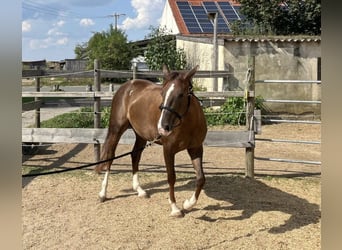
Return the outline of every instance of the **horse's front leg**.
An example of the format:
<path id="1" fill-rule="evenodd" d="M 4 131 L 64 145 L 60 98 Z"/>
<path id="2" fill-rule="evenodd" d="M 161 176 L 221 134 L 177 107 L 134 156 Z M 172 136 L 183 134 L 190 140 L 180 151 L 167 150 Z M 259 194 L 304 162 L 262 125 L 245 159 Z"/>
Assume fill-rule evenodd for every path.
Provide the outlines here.
<path id="1" fill-rule="evenodd" d="M 104 178 L 102 182 L 101 189 L 100 193 L 99 191 L 99 196 L 100 202 L 104 202 L 106 200 L 106 196 L 107 190 L 108 182 L 110 171 L 110 169 L 106 170 Z"/>
<path id="2" fill-rule="evenodd" d="M 196 176 L 196 189 L 191 198 L 184 201 L 183 206 L 184 210 L 189 210 L 193 208 L 196 204 L 201 191 L 205 183 L 205 178 L 203 170 L 202 162 L 203 156 L 203 146 L 199 146 L 201 147 L 188 149 L 188 152 L 191 158 L 193 166 L 195 170 Z"/>
<path id="3" fill-rule="evenodd" d="M 167 172 L 167 179 L 169 186 L 169 202 L 171 206 L 171 212 L 170 216 L 175 217 L 183 217 L 184 215 L 182 211 L 177 207 L 176 202 L 174 190 L 174 186 L 176 181 L 176 176 L 174 166 L 175 154 L 164 148 L 164 156 Z"/>
<path id="4" fill-rule="evenodd" d="M 142 139 L 139 135 L 136 134 L 136 139 L 131 156 L 132 162 L 133 182 L 133 188 L 136 192 L 137 191 L 139 197 L 148 197 L 147 193 L 141 187 L 139 181 L 138 173 L 139 169 L 139 164 L 142 152 L 146 144 L 146 140 Z"/>

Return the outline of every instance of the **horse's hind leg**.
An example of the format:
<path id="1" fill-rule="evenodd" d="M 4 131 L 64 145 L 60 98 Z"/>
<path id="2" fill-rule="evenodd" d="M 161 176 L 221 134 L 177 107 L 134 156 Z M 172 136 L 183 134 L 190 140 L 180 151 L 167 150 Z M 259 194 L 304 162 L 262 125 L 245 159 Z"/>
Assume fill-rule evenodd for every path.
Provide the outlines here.
<path id="1" fill-rule="evenodd" d="M 146 146 L 146 140 L 142 139 L 139 135 L 136 134 L 136 139 L 131 156 L 132 162 L 133 182 L 133 188 L 136 192 L 137 191 L 139 197 L 147 197 L 147 193 L 141 187 L 139 181 L 138 173 L 139 169 L 139 164 L 142 152 L 144 149 L 145 144 Z"/>
<path id="2" fill-rule="evenodd" d="M 205 183 L 205 178 L 202 165 L 203 153 L 203 146 L 199 146 L 201 147 L 188 149 L 188 152 L 191 158 L 193 166 L 195 170 L 196 176 L 196 189 L 191 198 L 184 201 L 183 206 L 184 209 L 189 210 L 194 206 L 196 205 L 198 198 L 203 187 Z"/>
<path id="3" fill-rule="evenodd" d="M 112 128 L 109 128 L 105 141 L 103 145 L 101 156 L 101 160 L 103 160 L 110 159 L 114 157 L 116 148 L 121 136 L 127 128 L 127 126 L 124 126 L 117 130 L 116 130 Z M 105 175 L 103 181 L 102 180 L 101 190 L 99 194 L 99 198 L 101 202 L 104 202 L 106 199 L 107 188 L 108 184 L 108 180 L 110 172 L 111 165 L 113 161 L 114 160 L 110 160 L 106 162 L 98 165 L 97 165 L 95 169 L 98 173 L 105 169 Z"/>

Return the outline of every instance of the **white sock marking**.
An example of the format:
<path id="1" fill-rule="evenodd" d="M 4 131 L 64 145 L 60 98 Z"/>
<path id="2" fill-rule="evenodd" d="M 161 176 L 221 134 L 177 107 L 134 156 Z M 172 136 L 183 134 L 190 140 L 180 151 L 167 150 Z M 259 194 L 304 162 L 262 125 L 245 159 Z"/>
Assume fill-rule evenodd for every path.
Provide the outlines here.
<path id="1" fill-rule="evenodd" d="M 182 215 L 182 211 L 177 207 L 176 203 L 171 203 L 170 201 L 171 209 L 171 214 L 169 215 L 174 216 L 176 216 L 177 217 Z"/>
<path id="2" fill-rule="evenodd" d="M 99 196 L 101 199 L 105 199 L 106 197 L 106 192 L 108 184 L 109 172 L 110 171 L 106 171 L 105 174 L 104 178 L 102 182 L 102 186 L 101 191 L 100 190 Z"/>
<path id="3" fill-rule="evenodd" d="M 138 173 L 135 173 L 133 176 L 133 189 L 138 192 L 138 196 L 140 197 L 142 196 L 146 196 L 146 193 L 140 186 L 138 175 Z"/>
<path id="4" fill-rule="evenodd" d="M 196 205 L 197 201 L 196 196 L 195 198 L 195 194 L 194 192 L 190 199 L 185 200 L 183 204 L 183 208 L 187 210 L 191 209 L 192 207 Z"/>

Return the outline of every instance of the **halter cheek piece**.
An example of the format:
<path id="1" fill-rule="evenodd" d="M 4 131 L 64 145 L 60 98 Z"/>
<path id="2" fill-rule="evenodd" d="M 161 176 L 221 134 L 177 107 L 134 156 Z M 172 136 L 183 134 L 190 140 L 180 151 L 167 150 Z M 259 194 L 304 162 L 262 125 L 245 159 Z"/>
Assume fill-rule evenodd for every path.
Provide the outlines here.
<path id="1" fill-rule="evenodd" d="M 165 109 L 173 114 L 179 119 L 179 123 L 175 125 L 171 126 L 174 127 L 179 126 L 181 124 L 182 118 L 183 117 L 185 116 L 189 109 L 190 105 L 190 100 L 191 96 L 192 96 L 196 97 L 197 100 L 200 100 L 194 95 L 193 90 L 193 85 L 191 80 L 188 91 L 188 102 L 186 111 L 181 115 L 175 110 L 172 107 L 164 106 L 162 103 L 159 107 L 159 108 L 161 111 Z"/>

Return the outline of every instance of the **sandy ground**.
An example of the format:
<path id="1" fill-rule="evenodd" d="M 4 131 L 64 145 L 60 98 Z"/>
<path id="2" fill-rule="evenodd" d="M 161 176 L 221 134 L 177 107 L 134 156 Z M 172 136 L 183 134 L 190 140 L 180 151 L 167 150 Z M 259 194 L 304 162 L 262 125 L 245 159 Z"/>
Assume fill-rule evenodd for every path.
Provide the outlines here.
<path id="1" fill-rule="evenodd" d="M 146 149 L 142 156 L 140 179 L 142 186 L 150 195 L 149 199 L 140 198 L 132 191 L 130 159 L 126 157 L 118 160 L 113 164 L 108 191 L 109 200 L 103 203 L 99 202 L 97 197 L 103 176 L 95 174 L 92 169 L 75 171 L 57 175 L 23 178 L 22 193 L 22 221 L 23 249 L 311 249 L 320 249 L 321 202 L 320 179 L 321 166 L 292 163 L 272 162 L 255 160 L 256 179 L 252 180 L 244 177 L 244 149 L 204 147 L 204 166 L 207 182 L 195 208 L 180 219 L 169 218 L 168 189 L 162 155 L 162 147 L 153 146 Z M 56 144 L 41 149 L 34 155 L 23 155 L 23 172 L 27 173 L 34 170 L 70 168 L 94 161 L 93 146 L 80 144 Z M 258 157 L 287 158 L 305 160 L 320 161 L 320 145 L 310 145 L 258 142 L 254 153 Z M 262 134 L 257 137 L 284 139 L 320 140 L 320 126 L 300 124 L 263 125 Z M 176 155 L 176 170 L 177 174 L 176 197 L 179 205 L 192 194 L 195 185 L 193 170 L 188 156 L 184 151 Z M 129 151 L 132 145 L 119 145 L 117 154 Z"/>

